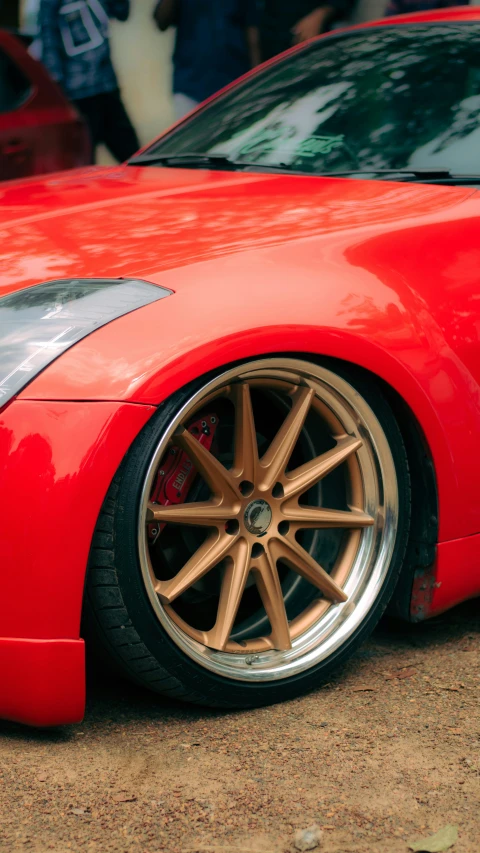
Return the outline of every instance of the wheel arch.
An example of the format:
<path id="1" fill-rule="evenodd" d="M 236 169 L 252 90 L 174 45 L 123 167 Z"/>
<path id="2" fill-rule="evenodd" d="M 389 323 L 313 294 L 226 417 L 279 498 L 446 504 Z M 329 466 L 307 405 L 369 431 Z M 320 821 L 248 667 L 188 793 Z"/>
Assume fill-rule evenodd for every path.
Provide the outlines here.
<path id="1" fill-rule="evenodd" d="M 360 381 L 373 383 L 386 399 L 392 410 L 403 438 L 407 455 L 412 485 L 412 511 L 410 532 L 406 555 L 390 609 L 399 618 L 410 621 L 412 591 L 416 572 L 430 567 L 434 562 L 439 529 L 438 486 L 433 454 L 424 431 L 414 411 L 395 388 L 376 373 L 350 361 L 316 353 L 296 352 L 263 353 L 261 357 L 291 357 L 320 364 L 334 372 L 358 375 Z M 235 361 L 201 375 L 187 384 L 193 391 L 219 373 L 252 359 L 248 358 Z"/>

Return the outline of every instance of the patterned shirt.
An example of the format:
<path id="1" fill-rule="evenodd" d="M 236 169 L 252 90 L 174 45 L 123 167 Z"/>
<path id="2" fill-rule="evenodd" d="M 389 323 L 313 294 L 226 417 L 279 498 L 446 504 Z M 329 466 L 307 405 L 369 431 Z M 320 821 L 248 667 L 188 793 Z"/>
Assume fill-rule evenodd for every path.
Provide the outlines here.
<path id="1" fill-rule="evenodd" d="M 61 86 L 68 97 L 73 100 L 89 97 L 117 89 L 118 84 L 111 60 L 109 40 L 109 17 L 125 21 L 129 14 L 129 0 L 47 0 L 41 0 L 39 14 L 39 26 L 42 45 L 42 61 L 51 75 Z"/>

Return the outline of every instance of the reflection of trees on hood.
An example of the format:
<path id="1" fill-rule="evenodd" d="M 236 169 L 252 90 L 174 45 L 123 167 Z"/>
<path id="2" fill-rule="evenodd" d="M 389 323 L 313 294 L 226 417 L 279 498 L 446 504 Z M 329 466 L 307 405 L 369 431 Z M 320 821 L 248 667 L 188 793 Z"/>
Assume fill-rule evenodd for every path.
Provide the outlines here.
<path id="1" fill-rule="evenodd" d="M 453 24 L 388 27 L 322 40 L 285 60 L 279 62 L 216 102 L 158 146 L 158 151 L 172 149 L 177 153 L 188 152 L 223 154 L 261 163 L 284 163 L 314 171 L 350 169 L 355 167 L 398 168 L 406 166 L 412 153 L 434 140 L 445 146 L 447 139 L 462 139 L 478 125 L 478 110 L 471 99 L 480 96 L 480 25 L 472 22 L 468 25 Z M 344 137 L 344 143 L 316 156 L 306 156 L 295 145 L 308 137 Z"/>

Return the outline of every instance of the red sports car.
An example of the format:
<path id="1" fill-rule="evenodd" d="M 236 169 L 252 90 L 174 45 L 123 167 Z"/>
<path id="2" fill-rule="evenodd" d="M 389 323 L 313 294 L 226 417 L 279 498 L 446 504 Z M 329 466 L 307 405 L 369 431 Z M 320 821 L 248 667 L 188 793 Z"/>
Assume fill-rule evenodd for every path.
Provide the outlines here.
<path id="1" fill-rule="evenodd" d="M 422 620 L 480 593 L 480 144 L 480 8 L 470 7 L 394 19 L 330 34 L 277 58 L 215 97 L 125 165 L 3 186 L 1 196 L 0 359 L 1 478 L 0 716 L 43 726 L 80 720 L 84 709 L 84 638 L 101 646 L 126 675 L 160 693 L 221 707 L 248 707 L 290 698 L 328 679 L 373 628 L 388 604 L 405 619 Z"/>
<path id="2" fill-rule="evenodd" d="M 51 80 L 43 66 L 29 55 L 21 42 L 13 36 L 0 29 L 0 180 L 15 179 L 87 165 L 91 159 L 91 147 L 87 128 L 75 109 L 69 104 L 55 83 Z"/>

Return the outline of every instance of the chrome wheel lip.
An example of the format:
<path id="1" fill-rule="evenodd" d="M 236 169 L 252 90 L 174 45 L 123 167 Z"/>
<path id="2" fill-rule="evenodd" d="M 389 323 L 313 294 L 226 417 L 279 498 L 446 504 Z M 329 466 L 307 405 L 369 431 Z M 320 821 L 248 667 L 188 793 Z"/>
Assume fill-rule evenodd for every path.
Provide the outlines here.
<path id="1" fill-rule="evenodd" d="M 222 373 L 205 385 L 188 400 L 170 423 L 160 440 L 148 468 L 140 501 L 138 536 L 138 550 L 143 579 L 150 602 L 161 625 L 180 649 L 197 664 L 224 678 L 251 683 L 266 683 L 291 677 L 312 668 L 337 652 L 360 626 L 377 600 L 389 568 L 395 545 L 398 520 L 398 488 L 394 462 L 383 430 L 370 407 L 349 383 L 328 369 L 300 359 L 276 357 L 250 361 Z M 350 434 L 359 434 L 364 444 L 357 452 L 362 475 L 365 501 L 364 511 L 375 517 L 375 525 L 364 529 L 361 535 L 360 544 L 344 589 L 348 596 L 348 601 L 330 606 L 325 614 L 305 632 L 292 641 L 292 648 L 287 651 L 270 650 L 256 654 L 245 654 L 217 651 L 203 645 L 183 632 L 171 618 L 155 591 L 151 576 L 146 529 L 146 510 L 155 472 L 173 433 L 203 399 L 233 381 L 271 376 L 276 373 L 284 380 L 318 385 L 324 390 L 320 398 L 330 406 Z"/>

